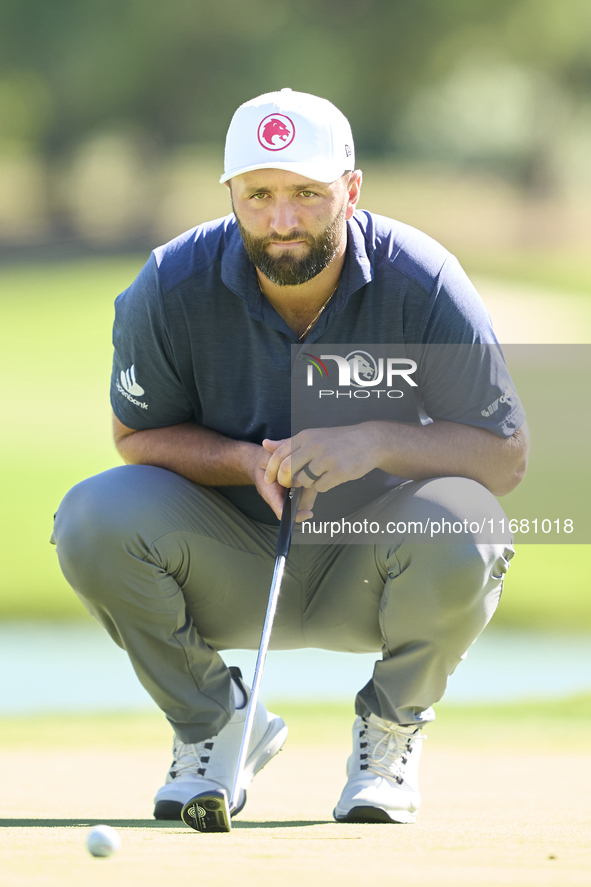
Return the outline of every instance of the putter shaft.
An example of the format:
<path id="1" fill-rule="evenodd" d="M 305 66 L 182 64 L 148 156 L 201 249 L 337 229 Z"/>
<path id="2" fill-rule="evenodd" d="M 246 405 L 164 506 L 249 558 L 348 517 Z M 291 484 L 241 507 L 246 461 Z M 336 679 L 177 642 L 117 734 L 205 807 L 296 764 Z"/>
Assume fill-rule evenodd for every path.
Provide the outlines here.
<path id="1" fill-rule="evenodd" d="M 302 488 L 294 488 L 286 493 L 277 546 L 277 553 L 267 609 L 255 669 L 254 678 L 247 710 L 244 728 L 229 805 L 231 813 L 237 808 L 240 789 L 240 782 L 247 755 L 264 667 L 268 649 L 283 576 Z"/>

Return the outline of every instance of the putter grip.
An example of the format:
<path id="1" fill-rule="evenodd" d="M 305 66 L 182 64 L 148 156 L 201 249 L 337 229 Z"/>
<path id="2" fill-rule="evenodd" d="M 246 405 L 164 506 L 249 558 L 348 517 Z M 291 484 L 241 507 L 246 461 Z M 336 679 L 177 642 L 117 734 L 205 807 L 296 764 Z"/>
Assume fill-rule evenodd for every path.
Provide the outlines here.
<path id="1" fill-rule="evenodd" d="M 276 549 L 276 557 L 282 556 L 287 558 L 291 542 L 292 532 L 303 488 L 299 487 L 286 491 L 279 531 Z"/>

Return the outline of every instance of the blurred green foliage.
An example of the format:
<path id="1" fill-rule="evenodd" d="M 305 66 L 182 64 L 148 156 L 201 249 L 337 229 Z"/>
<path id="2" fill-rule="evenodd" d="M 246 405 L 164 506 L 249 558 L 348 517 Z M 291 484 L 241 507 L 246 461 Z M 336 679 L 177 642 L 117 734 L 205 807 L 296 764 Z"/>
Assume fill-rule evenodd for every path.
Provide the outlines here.
<path id="1" fill-rule="evenodd" d="M 511 107 L 508 121 L 520 121 L 520 94 L 526 107 L 524 145 L 501 145 L 471 159 L 513 166 L 526 182 L 544 169 L 545 138 L 556 128 L 556 105 L 564 100 L 572 112 L 588 112 L 591 87 L 591 7 L 587 0 L 354 0 L 302 0 L 296 5 L 285 0 L 219 0 L 214 4 L 201 0 L 51 0 L 4 0 L 0 5 L 0 127 L 5 139 L 37 146 L 44 155 L 61 155 L 93 132 L 121 127 L 137 130 L 145 141 L 161 147 L 186 143 L 221 143 L 231 115 L 241 101 L 285 85 L 326 96 L 344 110 L 351 119 L 362 153 L 416 152 L 417 147 L 450 154 L 450 134 L 443 123 L 462 128 L 462 107 L 475 113 L 486 130 L 488 119 L 502 123 L 503 108 Z M 432 116 L 444 125 L 441 134 L 429 127 Z M 469 97 L 471 81 L 477 91 Z"/>
<path id="2" fill-rule="evenodd" d="M 185 219 L 204 194 L 207 207 L 222 166 L 224 136 L 235 107 L 256 95 L 286 86 L 324 96 L 340 107 L 352 122 L 359 166 L 365 170 L 377 161 L 400 167 L 388 190 L 399 189 L 406 173 L 425 175 L 424 197 L 432 185 L 436 202 L 447 173 L 455 174 L 464 197 L 471 176 L 471 204 L 481 210 L 459 234 L 481 250 L 558 250 L 587 255 L 591 224 L 591 4 L 586 0 L 325 0 L 301 0 L 296 6 L 286 0 L 168 0 L 0 0 L 0 250 L 6 252 L 63 246 L 68 249 L 128 252 L 170 237 L 204 217 Z M 457 206 L 453 199 L 435 210 L 442 223 L 447 213 L 452 233 L 467 214 L 465 198 Z M 202 186 L 204 168 L 215 170 L 208 186 Z"/>

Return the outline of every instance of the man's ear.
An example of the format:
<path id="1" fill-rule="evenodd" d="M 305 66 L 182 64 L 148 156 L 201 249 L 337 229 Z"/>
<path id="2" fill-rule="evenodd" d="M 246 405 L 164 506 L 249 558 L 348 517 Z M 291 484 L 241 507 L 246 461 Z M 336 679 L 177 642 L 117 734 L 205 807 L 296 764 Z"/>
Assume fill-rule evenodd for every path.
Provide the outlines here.
<path id="1" fill-rule="evenodd" d="M 354 212 L 356 206 L 359 200 L 362 181 L 362 174 L 361 170 L 355 170 L 350 175 L 347 187 L 348 195 L 348 200 L 346 214 L 346 218 L 347 220 L 351 218 Z"/>
<path id="2" fill-rule="evenodd" d="M 229 192 L 230 200 L 232 208 L 232 211 L 234 211 L 233 195 L 232 193 L 231 180 L 228 180 L 223 183 Z"/>

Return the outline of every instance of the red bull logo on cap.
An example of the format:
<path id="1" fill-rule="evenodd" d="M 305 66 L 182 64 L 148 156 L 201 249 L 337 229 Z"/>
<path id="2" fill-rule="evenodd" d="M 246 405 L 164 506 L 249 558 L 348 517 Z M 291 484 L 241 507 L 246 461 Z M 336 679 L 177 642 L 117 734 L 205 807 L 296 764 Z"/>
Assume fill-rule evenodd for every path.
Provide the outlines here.
<path id="1" fill-rule="evenodd" d="M 293 142 L 295 135 L 295 127 L 291 119 L 282 114 L 272 114 L 264 118 L 261 122 L 258 129 L 258 140 L 262 147 L 270 151 L 278 151 L 287 147 Z"/>

